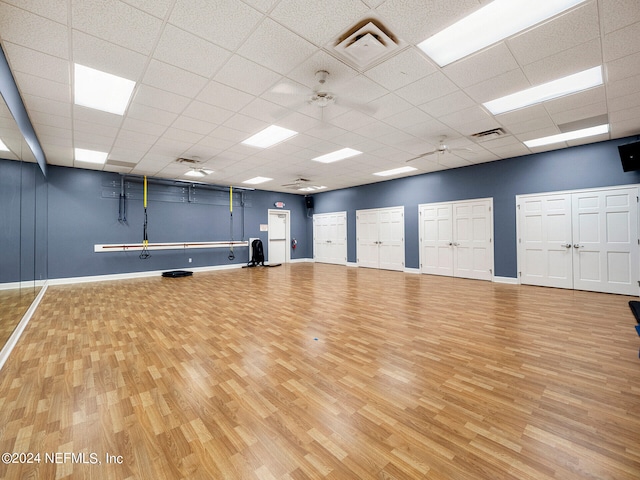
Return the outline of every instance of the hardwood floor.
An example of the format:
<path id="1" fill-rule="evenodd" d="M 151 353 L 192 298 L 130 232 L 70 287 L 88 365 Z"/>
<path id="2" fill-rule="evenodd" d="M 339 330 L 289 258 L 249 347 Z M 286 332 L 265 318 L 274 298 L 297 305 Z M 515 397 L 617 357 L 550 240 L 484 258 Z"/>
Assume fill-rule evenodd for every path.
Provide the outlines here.
<path id="1" fill-rule="evenodd" d="M 41 463 L 0 465 L 1 478 L 146 479 L 375 479 L 640 479 L 640 341 L 628 303 L 629 297 L 304 263 L 279 267 L 220 271 L 179 279 L 156 278 L 50 287 L 0 375 L 0 452 L 39 452 Z"/>
<path id="2" fill-rule="evenodd" d="M 40 287 L 27 287 L 18 289 L 4 290 L 0 291 L 0 350 L 4 346 L 27 310 L 39 292 Z"/>

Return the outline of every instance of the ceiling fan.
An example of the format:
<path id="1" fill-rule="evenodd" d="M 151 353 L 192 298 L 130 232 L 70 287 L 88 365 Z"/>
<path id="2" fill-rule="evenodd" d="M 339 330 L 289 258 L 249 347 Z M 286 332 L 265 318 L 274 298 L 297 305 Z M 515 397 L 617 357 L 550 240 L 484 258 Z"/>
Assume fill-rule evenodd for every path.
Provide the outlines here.
<path id="1" fill-rule="evenodd" d="M 292 88 L 288 85 L 278 85 L 272 91 L 279 94 L 301 96 L 306 97 L 306 103 L 322 109 L 334 104 L 357 110 L 367 114 L 371 114 L 375 112 L 375 108 L 369 105 L 348 100 L 343 95 L 339 96 L 327 89 L 326 84 L 330 74 L 327 70 L 318 70 L 315 74 L 317 83 L 311 91 L 302 93 Z"/>
<path id="2" fill-rule="evenodd" d="M 311 180 L 303 177 L 299 177 L 291 183 L 280 185 L 284 187 L 296 190 L 305 191 L 310 191 L 321 190 L 327 188 L 324 186 L 311 184 Z"/>
<path id="3" fill-rule="evenodd" d="M 446 139 L 446 136 L 440 137 L 438 148 L 435 150 L 421 154 L 406 161 L 408 163 L 430 155 L 437 154 L 438 156 L 443 155 L 447 153 L 461 152 L 463 151 L 468 152 L 475 153 L 472 149 L 468 148 L 451 148 L 445 143 Z"/>

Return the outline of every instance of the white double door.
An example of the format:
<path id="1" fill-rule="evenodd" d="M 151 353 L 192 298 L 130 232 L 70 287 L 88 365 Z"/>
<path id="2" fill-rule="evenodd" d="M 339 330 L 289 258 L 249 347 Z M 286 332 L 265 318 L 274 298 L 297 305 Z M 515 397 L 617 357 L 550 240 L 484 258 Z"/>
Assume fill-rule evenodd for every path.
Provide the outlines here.
<path id="1" fill-rule="evenodd" d="M 314 262 L 346 265 L 347 261 L 347 216 L 346 212 L 336 212 L 324 214 L 313 214 Z"/>
<path id="2" fill-rule="evenodd" d="M 492 280 L 494 264 L 493 245 L 493 229 L 492 198 L 475 200 L 419 205 L 420 234 L 420 257 L 421 273 L 487 280 Z"/>
<path id="3" fill-rule="evenodd" d="M 637 187 L 579 191 L 540 195 L 517 196 L 518 213 L 518 258 L 521 283 L 525 284 L 631 295 L 639 294 L 638 279 L 639 266 Z"/>
<path id="4" fill-rule="evenodd" d="M 361 210 L 356 211 L 357 262 L 357 266 L 364 267 L 403 271 L 405 258 L 404 231 L 404 207 Z"/>

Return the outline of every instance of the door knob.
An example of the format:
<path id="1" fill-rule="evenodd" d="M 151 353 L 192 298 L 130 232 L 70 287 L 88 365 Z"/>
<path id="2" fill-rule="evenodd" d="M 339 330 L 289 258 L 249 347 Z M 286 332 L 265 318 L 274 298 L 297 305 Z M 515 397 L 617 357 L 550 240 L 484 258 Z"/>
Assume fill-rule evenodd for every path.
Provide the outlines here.
<path id="1" fill-rule="evenodd" d="M 579 244 L 574 244 L 573 247 L 577 249 L 581 247 Z"/>
<path id="2" fill-rule="evenodd" d="M 572 247 L 573 246 L 569 243 L 562 245 L 564 247 L 568 249 Z"/>

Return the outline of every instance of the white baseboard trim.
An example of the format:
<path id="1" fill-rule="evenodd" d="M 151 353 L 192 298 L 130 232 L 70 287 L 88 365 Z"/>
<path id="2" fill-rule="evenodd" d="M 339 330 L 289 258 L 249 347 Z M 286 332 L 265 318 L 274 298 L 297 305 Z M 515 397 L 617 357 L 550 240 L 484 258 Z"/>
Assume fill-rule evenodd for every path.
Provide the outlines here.
<path id="1" fill-rule="evenodd" d="M 421 272 L 419 268 L 409 268 L 405 267 L 404 272 L 404 273 L 415 274 L 420 274 Z"/>
<path id="2" fill-rule="evenodd" d="M 348 267 L 358 267 L 358 266 L 357 262 L 347 262 L 346 265 Z"/>
<path id="3" fill-rule="evenodd" d="M 508 284 L 518 285 L 520 283 L 519 282 L 517 278 L 509 277 L 504 277 L 494 276 L 493 278 L 493 282 L 497 283 Z"/>
<path id="4" fill-rule="evenodd" d="M 305 263 L 309 262 L 313 264 L 314 260 L 313 258 L 300 258 L 298 259 L 291 259 L 289 263 Z"/>
<path id="5" fill-rule="evenodd" d="M 80 277 L 56 278 L 48 280 L 48 285 L 63 285 L 84 283 L 119 280 L 152 277 L 161 276 L 162 272 L 170 270 L 146 271 L 92 276 Z M 179 268 L 181 270 L 186 270 L 196 272 L 201 272 L 223 270 L 242 268 L 246 264 L 234 264 L 230 265 L 222 265 L 202 267 L 195 267 L 191 268 L 187 267 Z"/>
<path id="6" fill-rule="evenodd" d="M 0 290 L 10 290 L 27 288 L 38 287 L 42 287 L 46 284 L 46 280 L 31 280 L 33 281 L 10 282 L 4 283 L 0 283 Z"/>
<path id="7" fill-rule="evenodd" d="M 47 289 L 48 283 L 45 281 L 40 291 L 11 335 L 0 351 L 0 370 L 1 370 L 20 337 L 36 310 Z"/>

